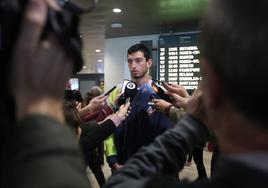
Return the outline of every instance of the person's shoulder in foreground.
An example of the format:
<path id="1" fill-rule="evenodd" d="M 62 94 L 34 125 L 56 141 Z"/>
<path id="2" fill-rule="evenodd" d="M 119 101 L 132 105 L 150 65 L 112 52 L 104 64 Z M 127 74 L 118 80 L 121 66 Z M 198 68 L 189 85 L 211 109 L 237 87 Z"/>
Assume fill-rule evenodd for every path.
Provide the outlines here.
<path id="1" fill-rule="evenodd" d="M 6 180 L 8 187 L 77 187 L 89 187 L 89 182 L 85 173 L 83 161 L 81 159 L 81 154 L 77 146 L 76 140 L 73 134 L 68 127 L 54 119 L 44 115 L 30 115 L 25 117 L 18 123 L 18 127 L 12 135 L 10 148 L 11 146 L 9 173 Z"/>

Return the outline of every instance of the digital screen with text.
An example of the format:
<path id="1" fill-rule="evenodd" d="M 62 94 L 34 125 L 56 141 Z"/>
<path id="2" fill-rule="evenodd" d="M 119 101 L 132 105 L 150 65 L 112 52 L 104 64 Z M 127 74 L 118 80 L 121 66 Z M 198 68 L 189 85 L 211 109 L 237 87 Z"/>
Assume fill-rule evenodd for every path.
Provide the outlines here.
<path id="1" fill-rule="evenodd" d="M 171 83 L 179 84 L 190 90 L 197 88 L 199 82 L 202 78 L 200 72 L 200 65 L 199 60 L 200 52 L 198 44 L 198 37 L 201 32 L 191 32 L 187 33 L 176 34 L 164 35 L 159 35 L 158 62 L 158 80 L 163 81 Z"/>

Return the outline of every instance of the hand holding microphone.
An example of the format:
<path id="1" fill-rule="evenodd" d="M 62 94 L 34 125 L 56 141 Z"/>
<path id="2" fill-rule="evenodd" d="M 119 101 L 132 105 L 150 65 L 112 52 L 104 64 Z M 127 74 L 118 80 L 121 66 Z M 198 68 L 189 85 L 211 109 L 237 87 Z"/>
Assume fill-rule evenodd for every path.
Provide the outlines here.
<path id="1" fill-rule="evenodd" d="M 118 105 L 121 106 L 123 104 L 125 104 L 127 99 L 129 98 L 130 101 L 132 101 L 132 99 L 136 96 L 137 92 L 137 84 L 131 81 L 127 80 L 125 80 L 123 84 L 122 93 L 119 98 L 118 101 Z"/>

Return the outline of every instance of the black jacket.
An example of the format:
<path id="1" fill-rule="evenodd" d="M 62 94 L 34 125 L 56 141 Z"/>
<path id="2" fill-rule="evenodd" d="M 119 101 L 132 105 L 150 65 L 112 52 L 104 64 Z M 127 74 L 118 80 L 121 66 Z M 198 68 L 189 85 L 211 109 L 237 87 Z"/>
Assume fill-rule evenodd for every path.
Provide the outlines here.
<path id="1" fill-rule="evenodd" d="M 124 187 L 133 188 L 143 188 L 147 187 L 162 188 L 176 188 L 228 188 L 232 187 L 237 188 L 267 187 L 268 183 L 268 173 L 248 165 L 238 160 L 233 160 L 232 158 L 222 157 L 219 161 L 219 165 L 215 174 L 211 180 L 198 181 L 191 183 L 183 182 L 177 182 L 173 179 L 176 173 L 183 168 L 187 153 L 195 147 L 197 143 L 205 139 L 208 135 L 208 131 L 205 126 L 187 114 L 174 128 L 159 136 L 156 139 L 152 144 L 147 147 L 144 147 L 129 160 L 121 170 L 117 172 L 109 179 L 105 188 L 126 188 Z"/>
<path id="2" fill-rule="evenodd" d="M 102 152 L 101 150 L 103 146 L 103 141 L 115 131 L 116 127 L 114 123 L 111 119 L 107 119 L 107 120 L 100 124 L 99 125 L 96 121 L 92 121 L 84 123 L 80 126 L 82 130 L 82 133 L 79 142 L 84 155 L 84 158 L 87 165 L 94 164 L 103 164 L 104 159 L 104 151 Z"/>
<path id="3" fill-rule="evenodd" d="M 91 151 L 93 150 L 109 136 L 115 131 L 116 127 L 112 120 L 108 119 L 107 120 L 100 124 L 100 125 L 95 121 L 88 122 L 84 123 L 81 125 L 82 133 L 79 141 L 81 146 L 82 146 L 83 151 Z"/>

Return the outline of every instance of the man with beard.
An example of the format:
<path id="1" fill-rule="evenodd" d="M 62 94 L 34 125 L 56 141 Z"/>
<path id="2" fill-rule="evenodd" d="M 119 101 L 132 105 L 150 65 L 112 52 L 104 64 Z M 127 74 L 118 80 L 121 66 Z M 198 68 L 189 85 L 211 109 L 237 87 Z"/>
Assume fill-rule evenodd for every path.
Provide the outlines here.
<path id="1" fill-rule="evenodd" d="M 152 65 L 152 61 L 149 50 L 143 44 L 135 44 L 128 49 L 127 56 L 127 60 L 132 82 L 134 82 L 137 87 L 137 91 L 131 101 L 131 112 L 123 124 L 125 126 L 119 126 L 116 131 L 105 143 L 107 160 L 113 172 L 121 168 L 126 161 L 143 146 L 147 145 L 153 141 L 155 137 L 163 132 L 172 126 L 171 122 L 167 116 L 163 113 L 157 111 L 147 103 L 151 101 L 152 96 L 158 97 L 151 86 L 152 82 L 151 77 L 149 74 L 149 69 Z M 118 95 L 122 90 L 122 83 L 111 93 L 108 99 L 109 103 L 113 105 L 117 105 L 116 99 Z"/>

